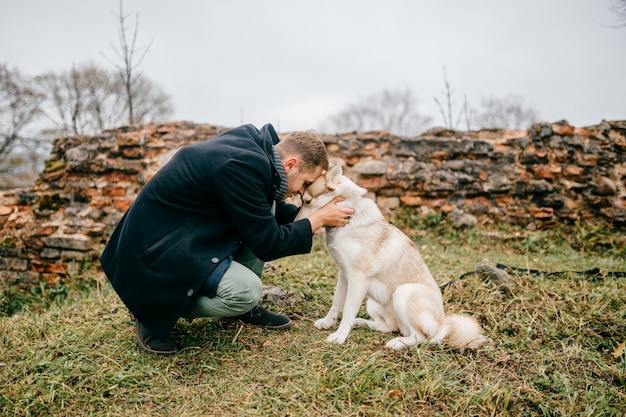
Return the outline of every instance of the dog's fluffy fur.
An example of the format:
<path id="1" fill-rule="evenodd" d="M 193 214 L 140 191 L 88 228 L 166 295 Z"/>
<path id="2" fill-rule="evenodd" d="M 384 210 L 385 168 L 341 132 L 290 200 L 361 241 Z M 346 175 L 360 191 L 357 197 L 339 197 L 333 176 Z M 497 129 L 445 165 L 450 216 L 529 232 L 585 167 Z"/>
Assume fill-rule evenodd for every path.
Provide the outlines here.
<path id="1" fill-rule="evenodd" d="M 327 248 L 339 271 L 337 284 L 331 308 L 326 317 L 315 322 L 317 329 L 329 329 L 336 324 L 339 314 L 342 313 L 342 319 L 337 331 L 328 336 L 327 342 L 341 344 L 346 341 L 352 327 L 366 325 L 372 329 L 384 332 L 400 331 L 402 336 L 391 339 L 387 344 L 388 348 L 399 349 L 421 343 L 444 343 L 459 350 L 476 349 L 489 340 L 481 335 L 481 328 L 477 321 L 469 316 L 457 314 L 445 315 L 441 292 L 414 243 L 398 229 L 386 221 L 374 201 L 365 197 L 366 191 L 343 175 L 341 165 L 336 165 L 309 186 L 302 197 L 303 203 L 298 219 L 305 218 L 338 196 L 344 197 L 345 201 L 339 204 L 355 209 L 350 223 L 343 227 L 327 228 L 326 233 Z M 366 295 L 369 320 L 356 317 Z"/>

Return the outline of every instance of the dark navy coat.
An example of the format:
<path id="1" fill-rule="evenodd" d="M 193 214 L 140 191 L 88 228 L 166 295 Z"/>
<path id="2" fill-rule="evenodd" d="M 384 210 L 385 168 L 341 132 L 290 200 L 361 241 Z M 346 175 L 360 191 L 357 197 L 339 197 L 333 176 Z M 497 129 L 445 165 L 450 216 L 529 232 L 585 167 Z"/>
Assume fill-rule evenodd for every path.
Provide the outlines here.
<path id="1" fill-rule="evenodd" d="M 131 312 L 158 338 L 165 339 L 206 278 L 221 260 L 236 252 L 245 243 L 260 260 L 267 261 L 290 255 L 306 253 L 311 251 L 313 233 L 308 219 L 293 222 L 299 208 L 282 202 L 277 203 L 275 216 L 271 210 L 280 181 L 273 159 L 272 146 L 278 142 L 278 136 L 270 124 L 258 130 L 253 125 L 244 125 L 202 142 L 183 147 L 145 185 L 114 231 L 101 257 L 101 265 L 112 285 Z"/>

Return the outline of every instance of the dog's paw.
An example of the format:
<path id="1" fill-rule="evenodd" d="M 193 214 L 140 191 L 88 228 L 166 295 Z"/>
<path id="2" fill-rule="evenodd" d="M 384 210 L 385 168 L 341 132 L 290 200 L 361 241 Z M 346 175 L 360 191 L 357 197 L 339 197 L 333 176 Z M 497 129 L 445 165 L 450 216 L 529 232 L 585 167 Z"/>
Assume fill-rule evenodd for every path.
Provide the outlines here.
<path id="1" fill-rule="evenodd" d="M 328 343 L 343 344 L 346 340 L 347 339 L 347 335 L 343 335 L 338 332 L 334 332 L 328 336 L 326 340 Z"/>
<path id="2" fill-rule="evenodd" d="M 367 320 L 360 318 L 356 318 L 354 322 L 354 326 L 357 327 L 369 326 L 368 325 L 368 320 Z"/>
<path id="3" fill-rule="evenodd" d="M 415 338 L 407 337 L 399 337 L 391 339 L 388 343 L 387 341 L 386 347 L 389 348 L 396 350 L 400 350 L 416 344 Z"/>
<path id="4" fill-rule="evenodd" d="M 328 329 L 334 326 L 336 322 L 336 320 L 325 318 L 324 319 L 320 319 L 315 322 L 314 325 L 317 329 L 323 330 Z"/>

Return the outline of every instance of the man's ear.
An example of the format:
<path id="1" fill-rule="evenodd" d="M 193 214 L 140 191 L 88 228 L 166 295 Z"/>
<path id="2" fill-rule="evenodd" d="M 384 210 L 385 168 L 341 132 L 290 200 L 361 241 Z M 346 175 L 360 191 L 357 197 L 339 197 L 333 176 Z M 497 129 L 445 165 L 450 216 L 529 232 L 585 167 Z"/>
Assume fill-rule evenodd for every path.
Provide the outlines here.
<path id="1" fill-rule="evenodd" d="M 289 172 L 295 168 L 297 168 L 299 164 L 299 162 L 298 158 L 294 157 L 290 157 L 283 161 L 283 167 L 284 165 L 285 172 Z"/>

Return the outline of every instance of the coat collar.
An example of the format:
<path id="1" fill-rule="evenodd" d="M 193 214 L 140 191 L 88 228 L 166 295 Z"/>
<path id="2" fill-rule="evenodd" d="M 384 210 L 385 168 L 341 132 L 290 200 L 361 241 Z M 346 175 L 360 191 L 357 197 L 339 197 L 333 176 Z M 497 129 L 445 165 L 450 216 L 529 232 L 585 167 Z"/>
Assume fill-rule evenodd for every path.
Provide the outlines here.
<path id="1" fill-rule="evenodd" d="M 280 160 L 276 161 L 275 154 L 275 149 L 272 148 L 279 142 L 279 138 L 274 128 L 271 124 L 265 124 L 259 131 L 261 139 L 261 145 L 268 156 L 272 170 L 274 190 L 275 190 L 275 197 L 280 195 L 279 191 L 282 183 L 284 190 L 286 190 L 286 177 L 280 175 L 279 169 L 284 172 L 282 166 L 278 167 Z"/>

